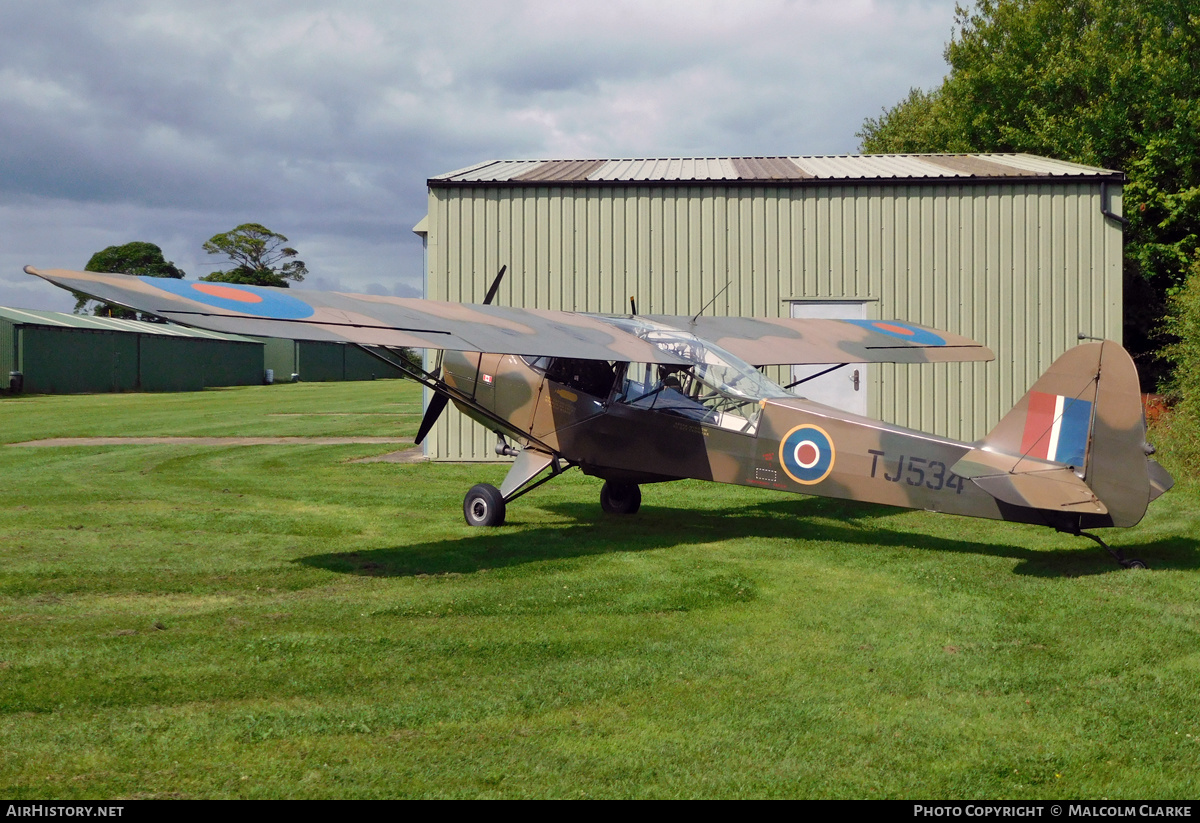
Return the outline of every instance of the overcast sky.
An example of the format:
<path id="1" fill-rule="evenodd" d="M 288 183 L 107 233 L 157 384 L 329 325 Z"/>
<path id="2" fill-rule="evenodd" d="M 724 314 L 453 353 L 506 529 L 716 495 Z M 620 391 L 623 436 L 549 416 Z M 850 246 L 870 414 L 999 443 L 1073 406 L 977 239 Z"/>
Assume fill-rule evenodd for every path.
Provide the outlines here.
<path id="1" fill-rule="evenodd" d="M 2 0 L 0 9 L 0 305 L 70 311 L 71 296 L 22 273 L 22 266 L 81 269 L 95 250 L 136 240 L 153 242 L 192 279 L 226 266 L 200 248 L 205 239 L 245 222 L 258 222 L 287 236 L 311 271 L 306 287 L 392 294 L 416 294 L 421 282 L 422 246 L 410 229 L 426 214 L 427 178 L 490 159 L 834 154 L 855 152 L 862 121 L 901 100 L 910 88 L 936 86 L 947 69 L 940 55 L 952 33 L 954 0 L 740 0 L 736 2 L 490 1 L 223 2 Z"/>

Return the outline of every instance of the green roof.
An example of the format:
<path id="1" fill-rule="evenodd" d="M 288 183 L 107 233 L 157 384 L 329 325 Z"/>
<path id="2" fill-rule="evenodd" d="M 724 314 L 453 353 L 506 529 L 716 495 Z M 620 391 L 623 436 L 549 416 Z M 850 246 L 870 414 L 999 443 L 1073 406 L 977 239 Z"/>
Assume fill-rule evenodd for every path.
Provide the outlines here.
<path id="1" fill-rule="evenodd" d="M 0 306 L 0 318 L 16 325 L 22 325 L 92 330 L 114 331 L 176 337 L 219 340 L 261 344 L 263 340 L 236 335 L 190 328 L 168 323 L 157 323 L 114 318 L 12 308 Z"/>

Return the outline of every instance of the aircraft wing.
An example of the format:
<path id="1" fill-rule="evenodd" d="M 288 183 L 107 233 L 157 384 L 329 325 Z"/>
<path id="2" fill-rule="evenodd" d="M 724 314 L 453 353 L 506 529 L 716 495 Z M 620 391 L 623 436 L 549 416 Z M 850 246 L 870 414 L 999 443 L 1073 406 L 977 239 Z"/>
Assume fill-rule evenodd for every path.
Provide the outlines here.
<path id="1" fill-rule="evenodd" d="M 655 316 L 650 319 L 688 331 L 729 351 L 750 363 L 759 365 L 871 363 L 875 362 L 908 363 L 987 361 L 995 358 L 990 349 L 966 337 L 897 320 L 852 320 L 726 317 L 704 316 L 696 318 Z"/>
<path id="2" fill-rule="evenodd" d="M 421 299 L 259 287 L 213 282 L 61 270 L 40 270 L 27 266 L 25 270 L 60 287 L 188 326 L 243 335 L 352 343 L 367 346 L 401 347 L 666 364 L 689 362 L 645 341 L 601 315 L 572 312 L 444 302 Z M 888 362 L 912 363 L 993 359 L 992 351 L 967 338 L 898 321 L 779 319 L 716 317 L 650 317 L 653 321 L 695 334 L 756 365 Z"/>
<path id="3" fill-rule="evenodd" d="M 403 347 L 683 365 L 687 362 L 605 321 L 600 315 L 379 296 L 258 287 L 212 282 L 60 270 L 39 270 L 26 266 L 25 271 L 64 288 L 104 301 L 161 317 L 178 324 L 242 335 L 353 343 L 368 346 Z"/>

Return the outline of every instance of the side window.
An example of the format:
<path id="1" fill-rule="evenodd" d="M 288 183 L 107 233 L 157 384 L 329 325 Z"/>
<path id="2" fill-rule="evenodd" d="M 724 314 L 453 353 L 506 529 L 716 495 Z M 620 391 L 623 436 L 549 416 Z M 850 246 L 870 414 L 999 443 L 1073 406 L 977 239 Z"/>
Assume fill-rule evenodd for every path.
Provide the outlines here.
<path id="1" fill-rule="evenodd" d="M 630 403 L 642 396 L 652 393 L 658 387 L 657 372 L 657 367 L 647 364 L 630 362 L 626 367 L 623 386 L 619 397 L 620 401 Z"/>
<path id="2" fill-rule="evenodd" d="M 521 358 L 526 364 L 535 370 L 544 374 L 546 370 L 551 362 L 552 358 L 545 356 L 530 356 L 522 355 Z"/>
<path id="3" fill-rule="evenodd" d="M 563 358 L 537 358 L 548 361 L 543 367 L 540 363 L 529 363 L 535 368 L 541 368 L 548 378 L 574 389 L 595 397 L 606 398 L 611 391 L 615 380 L 614 365 L 606 361 Z"/>
<path id="4" fill-rule="evenodd" d="M 715 422 L 708 408 L 689 395 L 694 382 L 691 378 L 690 369 L 652 364 L 630 363 L 626 371 L 620 402 L 659 412 L 683 417 L 702 422 Z"/>
<path id="5" fill-rule="evenodd" d="M 695 368 L 630 363 L 627 368 L 619 402 L 661 413 L 683 417 L 710 425 L 747 434 L 754 434 L 761 411 L 758 398 L 734 396 L 706 383 L 697 376 Z"/>

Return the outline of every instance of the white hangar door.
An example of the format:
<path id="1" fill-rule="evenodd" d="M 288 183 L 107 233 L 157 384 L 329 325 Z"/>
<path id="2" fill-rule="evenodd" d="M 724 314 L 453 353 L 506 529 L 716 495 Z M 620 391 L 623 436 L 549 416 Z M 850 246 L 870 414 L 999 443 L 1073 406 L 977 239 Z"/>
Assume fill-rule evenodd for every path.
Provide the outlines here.
<path id="1" fill-rule="evenodd" d="M 865 364 L 849 364 L 829 373 L 794 386 L 791 391 L 799 396 L 859 415 L 867 415 L 867 376 Z M 865 301 L 797 301 L 791 303 L 791 318 L 828 319 L 867 319 Z M 828 365 L 792 366 L 792 382 L 802 380 L 828 369 Z"/>

